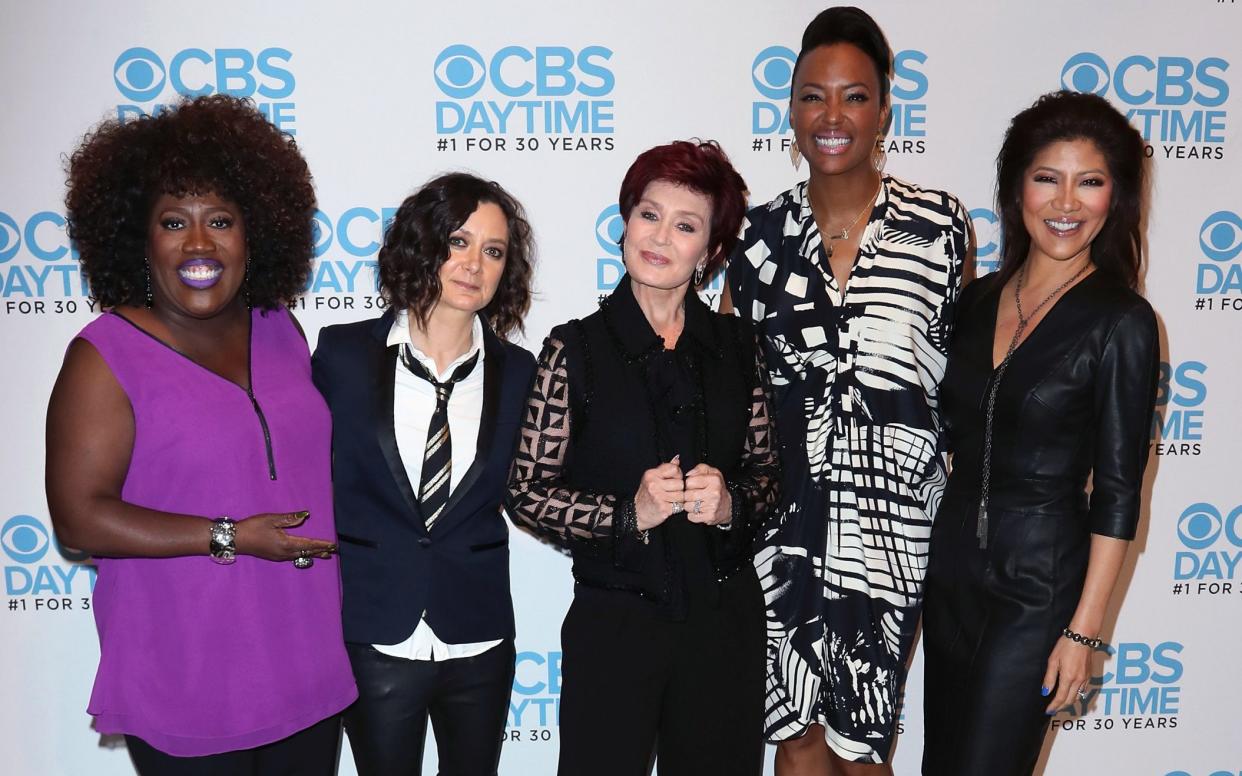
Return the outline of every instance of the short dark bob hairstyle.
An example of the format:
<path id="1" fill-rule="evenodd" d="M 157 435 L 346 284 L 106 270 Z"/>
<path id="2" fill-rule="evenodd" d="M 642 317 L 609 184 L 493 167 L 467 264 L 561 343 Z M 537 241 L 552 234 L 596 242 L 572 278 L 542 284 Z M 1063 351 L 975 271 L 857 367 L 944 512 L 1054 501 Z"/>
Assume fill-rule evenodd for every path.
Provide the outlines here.
<path id="1" fill-rule="evenodd" d="M 791 100 L 798 69 L 805 56 L 817 48 L 843 43 L 853 45 L 864 53 L 873 62 L 880 87 L 880 105 L 888 105 L 893 55 L 891 49 L 881 29 L 871 16 L 861 9 L 850 6 L 836 6 L 822 11 L 809 23 L 803 33 L 800 50 L 796 60 L 791 81 Z"/>
<path id="2" fill-rule="evenodd" d="M 530 305 L 534 255 L 532 232 L 521 204 L 498 184 L 467 173 L 443 174 L 430 181 L 403 201 L 386 232 L 378 257 L 380 292 L 390 306 L 408 311 L 425 327 L 442 291 L 438 274 L 450 253 L 449 236 L 460 228 L 482 203 L 496 204 L 505 215 L 509 232 L 505 267 L 494 297 L 482 313 L 498 336 L 505 338 L 513 331 L 524 331 L 523 318 Z"/>
<path id="3" fill-rule="evenodd" d="M 1097 95 L 1065 91 L 1042 95 L 1033 105 L 1016 115 L 1011 121 L 997 158 L 997 202 L 1002 238 L 998 283 L 1005 283 L 1027 260 L 1031 242 L 1022 218 L 1022 195 L 1025 176 L 1035 157 L 1048 146 L 1060 141 L 1086 140 L 1092 143 L 1104 156 L 1112 182 L 1112 193 L 1108 218 L 1092 244 L 1091 257 L 1098 270 L 1106 272 L 1131 289 L 1138 285 L 1142 259 L 1142 209 L 1146 180 L 1145 144 L 1139 132 L 1105 99 Z"/>
<path id="4" fill-rule="evenodd" d="M 677 141 L 652 148 L 639 155 L 629 168 L 622 182 L 619 197 L 620 216 L 627 223 L 632 210 L 652 182 L 663 181 L 689 189 L 707 197 L 711 203 L 711 221 L 708 240 L 708 258 L 703 275 L 704 280 L 711 277 L 737 244 L 739 231 L 746 207 L 746 183 L 734 168 L 725 153 L 715 141 L 697 141 Z"/>
<path id="5" fill-rule="evenodd" d="M 293 139 L 268 122 L 249 100 L 217 94 L 184 100 L 157 115 L 125 121 L 107 120 L 86 136 L 69 158 L 66 203 L 69 236 L 75 245 L 93 297 L 105 308 L 146 305 L 146 245 L 152 206 L 162 194 L 181 196 L 214 194 L 237 205 L 242 215 L 249 264 L 244 288 L 251 306 L 269 310 L 292 302 L 305 291 L 313 261 L 315 196 L 310 172 Z"/>

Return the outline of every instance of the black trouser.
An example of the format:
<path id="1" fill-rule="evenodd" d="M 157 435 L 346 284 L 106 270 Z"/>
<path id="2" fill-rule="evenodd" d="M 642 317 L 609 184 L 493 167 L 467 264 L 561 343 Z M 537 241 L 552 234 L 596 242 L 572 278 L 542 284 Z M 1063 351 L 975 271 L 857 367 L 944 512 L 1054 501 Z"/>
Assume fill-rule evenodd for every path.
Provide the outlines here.
<path id="1" fill-rule="evenodd" d="M 341 729 L 341 716 L 334 715 L 308 728 L 275 742 L 254 748 L 198 757 L 176 757 L 156 749 L 136 736 L 125 735 L 129 752 L 139 776 L 335 776 L 337 769 Z"/>
<path id="2" fill-rule="evenodd" d="M 762 596 L 753 570 L 745 569 L 721 586 L 719 607 L 692 601 L 685 621 L 672 621 L 633 594 L 579 586 L 562 628 L 562 690 L 560 710 L 560 776 L 646 776 L 654 754 L 660 776 L 759 776 L 763 757 L 764 628 Z"/>
<path id="3" fill-rule="evenodd" d="M 477 656 L 441 661 L 410 660 L 384 655 L 369 645 L 346 644 L 360 698 L 345 711 L 345 725 L 359 776 L 420 776 L 428 715 L 434 728 L 441 776 L 486 776 L 497 772 L 514 673 L 515 648 L 512 640 L 507 640 Z"/>

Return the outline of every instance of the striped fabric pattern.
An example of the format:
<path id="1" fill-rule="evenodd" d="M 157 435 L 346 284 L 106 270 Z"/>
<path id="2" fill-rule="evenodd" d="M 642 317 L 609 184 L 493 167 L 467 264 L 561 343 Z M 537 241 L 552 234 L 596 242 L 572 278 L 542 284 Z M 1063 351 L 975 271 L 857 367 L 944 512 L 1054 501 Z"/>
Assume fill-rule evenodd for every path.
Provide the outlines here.
<path id="1" fill-rule="evenodd" d="M 813 217 L 805 183 L 750 211 L 728 274 L 736 310 L 754 321 L 762 339 L 773 389 L 777 429 L 782 445 L 785 503 L 768 528 L 756 560 L 767 603 L 769 673 L 766 728 L 770 740 L 795 738 L 816 722 L 825 726 L 829 743 L 844 759 L 881 763 L 887 756 L 897 724 L 904 667 L 919 614 L 932 520 L 947 478 L 940 442 L 939 385 L 945 369 L 952 312 L 969 243 L 969 216 L 953 196 L 885 176 L 861 239 L 858 255 L 845 290 L 838 288 Z"/>

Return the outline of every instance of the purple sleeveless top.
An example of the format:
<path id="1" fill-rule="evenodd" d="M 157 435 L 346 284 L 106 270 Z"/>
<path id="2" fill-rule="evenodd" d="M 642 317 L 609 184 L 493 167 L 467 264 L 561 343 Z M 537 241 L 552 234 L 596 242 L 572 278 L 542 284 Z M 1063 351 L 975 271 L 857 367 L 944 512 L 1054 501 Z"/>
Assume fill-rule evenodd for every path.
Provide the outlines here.
<path id="1" fill-rule="evenodd" d="M 317 559 L 309 570 L 239 554 L 234 565 L 222 566 L 204 557 L 99 559 L 93 605 L 102 654 L 89 707 L 97 732 L 130 734 L 173 756 L 198 756 L 254 747 L 284 738 L 344 709 L 357 695 L 343 643 L 338 561 Z M 291 534 L 334 539 L 329 411 L 311 381 L 308 350 L 285 310 L 251 313 L 250 374 L 254 403 L 244 389 L 203 368 L 116 314 L 103 314 L 79 332 L 100 353 L 132 404 L 135 427 L 133 451 L 122 493 L 124 501 L 157 510 L 204 516 L 203 543 L 208 544 L 208 520 L 224 514 L 238 520 L 257 513 L 308 510 L 311 516 Z"/>

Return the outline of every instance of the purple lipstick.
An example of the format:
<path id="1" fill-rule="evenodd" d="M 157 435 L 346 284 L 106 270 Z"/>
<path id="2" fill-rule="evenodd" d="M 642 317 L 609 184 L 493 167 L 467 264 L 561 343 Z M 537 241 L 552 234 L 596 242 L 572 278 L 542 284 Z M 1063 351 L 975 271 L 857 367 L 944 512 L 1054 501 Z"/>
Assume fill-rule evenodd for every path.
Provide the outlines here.
<path id="1" fill-rule="evenodd" d="M 196 289 L 206 289 L 215 285 L 221 277 L 223 270 L 223 265 L 215 260 L 204 258 L 195 258 L 185 262 L 178 267 L 178 276 L 183 284 Z"/>

